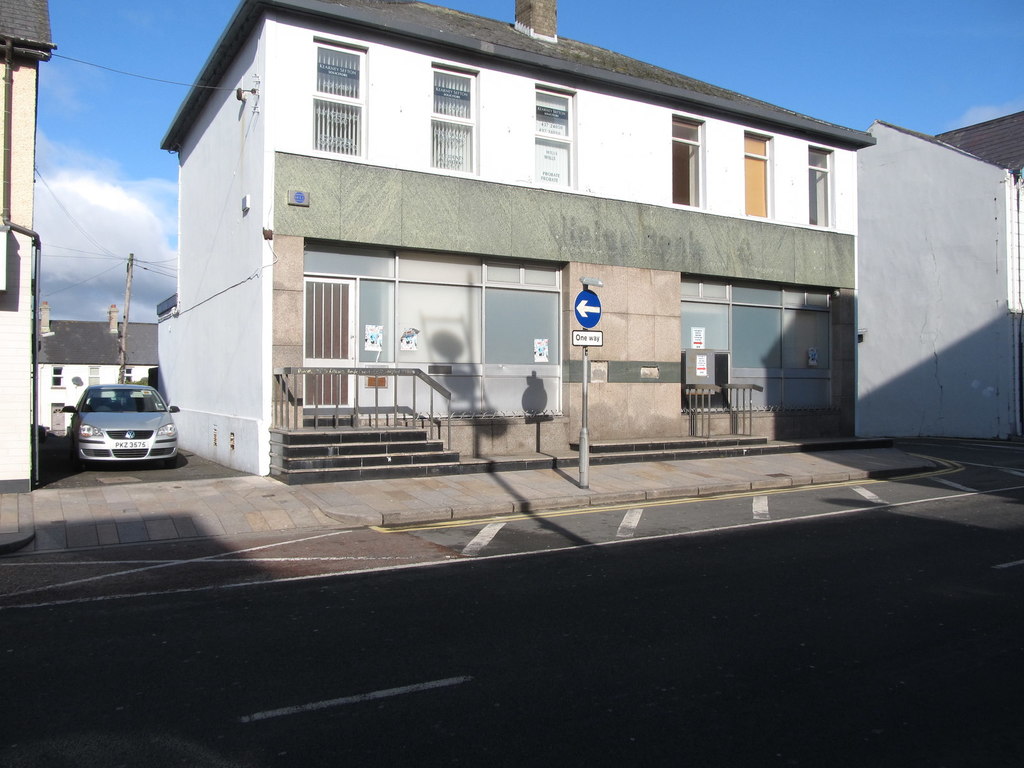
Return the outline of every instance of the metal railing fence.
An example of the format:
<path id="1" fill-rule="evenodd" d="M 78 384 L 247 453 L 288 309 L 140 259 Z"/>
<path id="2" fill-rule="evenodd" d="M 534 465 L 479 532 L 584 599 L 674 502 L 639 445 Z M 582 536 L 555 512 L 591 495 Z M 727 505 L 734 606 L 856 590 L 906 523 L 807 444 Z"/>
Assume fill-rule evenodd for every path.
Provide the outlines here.
<path id="1" fill-rule="evenodd" d="M 352 428 L 363 426 L 379 428 L 383 416 L 384 427 L 426 420 L 436 432 L 440 440 L 442 420 L 447 425 L 446 448 L 451 446 L 451 392 L 420 369 L 408 368 L 322 367 L 287 367 L 274 370 L 273 413 L 273 428 L 296 430 L 309 426 L 318 428 L 323 425 L 335 428 L 347 423 Z M 411 391 L 400 405 L 398 381 L 410 379 Z M 373 404 L 359 402 L 364 383 L 373 393 Z M 435 410 L 435 395 L 446 402 L 445 413 Z M 419 401 L 420 384 L 426 387 L 427 403 Z M 391 393 L 381 405 L 381 391 Z M 382 386 L 382 380 L 391 381 L 390 386 Z M 350 386 L 352 390 L 351 403 L 347 396 Z"/>

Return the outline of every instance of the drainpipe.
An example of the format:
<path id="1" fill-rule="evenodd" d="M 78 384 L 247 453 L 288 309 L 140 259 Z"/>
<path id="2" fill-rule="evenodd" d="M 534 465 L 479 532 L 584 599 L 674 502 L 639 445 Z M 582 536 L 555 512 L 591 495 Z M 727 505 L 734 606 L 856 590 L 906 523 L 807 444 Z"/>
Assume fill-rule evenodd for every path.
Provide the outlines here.
<path id="1" fill-rule="evenodd" d="M 31 238 L 34 250 L 30 280 L 33 309 L 31 321 L 32 325 L 30 336 L 31 351 L 30 355 L 32 391 L 31 400 L 31 432 L 33 464 L 33 487 L 39 483 L 39 454 L 37 398 L 38 392 L 37 362 L 38 358 L 36 322 L 39 314 L 37 282 L 40 271 L 41 239 L 38 233 L 27 227 L 15 223 L 11 220 L 12 196 L 13 140 L 13 83 L 14 49 L 13 39 L 3 40 L 5 69 L 4 82 L 4 119 L 2 217 L 2 228 Z"/>

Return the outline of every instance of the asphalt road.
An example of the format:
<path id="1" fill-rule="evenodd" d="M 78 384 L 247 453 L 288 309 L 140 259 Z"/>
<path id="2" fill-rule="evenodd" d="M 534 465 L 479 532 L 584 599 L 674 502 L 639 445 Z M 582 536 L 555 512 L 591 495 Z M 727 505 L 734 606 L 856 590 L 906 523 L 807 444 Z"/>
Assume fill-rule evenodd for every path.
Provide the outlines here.
<path id="1" fill-rule="evenodd" d="M 654 508 L 555 513 L 549 517 L 394 532 L 334 532 L 306 543 L 271 539 L 198 543 L 158 551 L 115 548 L 55 564 L 42 558 L 6 558 L 0 573 L 0 680 L 5 692 L 0 722 L 0 764 L 12 766 L 330 766 L 370 762 L 381 765 L 966 766 L 1024 765 L 1024 475 L 1024 453 L 1017 447 L 944 442 L 915 448 L 959 463 L 943 474 L 872 484 L 849 484 L 774 495 L 750 494 Z M 54 591 L 31 572 L 60 573 L 68 585 Z M 43 586 L 21 609 L 10 592 Z M 112 599 L 142 580 L 146 595 Z"/>

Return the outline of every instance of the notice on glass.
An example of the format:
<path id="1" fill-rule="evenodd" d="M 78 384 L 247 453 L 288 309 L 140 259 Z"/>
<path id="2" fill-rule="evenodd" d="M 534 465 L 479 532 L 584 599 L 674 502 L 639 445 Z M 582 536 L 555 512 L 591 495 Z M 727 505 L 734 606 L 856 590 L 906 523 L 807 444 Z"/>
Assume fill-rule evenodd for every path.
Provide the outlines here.
<path id="1" fill-rule="evenodd" d="M 695 359 L 695 374 L 699 377 L 708 377 L 708 355 L 697 355 Z"/>
<path id="2" fill-rule="evenodd" d="M 382 351 L 382 346 L 383 326 L 379 325 L 366 325 L 364 337 L 364 351 Z"/>
<path id="3" fill-rule="evenodd" d="M 696 349 L 701 349 L 705 348 L 705 327 L 691 327 L 691 348 Z"/>
<path id="4" fill-rule="evenodd" d="M 547 363 L 549 360 L 549 339 L 534 339 L 534 363 Z"/>
<path id="5" fill-rule="evenodd" d="M 418 344 L 419 330 L 414 328 L 407 328 L 402 333 L 400 339 L 400 351 L 418 351 Z"/>

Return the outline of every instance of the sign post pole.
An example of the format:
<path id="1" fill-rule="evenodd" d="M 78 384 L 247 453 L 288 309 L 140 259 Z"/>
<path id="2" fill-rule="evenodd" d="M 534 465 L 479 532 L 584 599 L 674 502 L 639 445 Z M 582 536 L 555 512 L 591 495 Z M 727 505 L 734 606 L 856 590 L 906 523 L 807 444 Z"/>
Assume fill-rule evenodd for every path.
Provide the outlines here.
<path id="1" fill-rule="evenodd" d="M 582 409 L 579 443 L 579 486 L 585 489 L 589 488 L 589 444 L 588 421 L 588 405 L 590 371 L 589 346 L 584 346 L 583 351 Z"/>
<path id="2" fill-rule="evenodd" d="M 579 486 L 584 489 L 589 488 L 589 437 L 588 424 L 590 365 L 589 356 L 589 345 L 603 341 L 600 332 L 591 333 L 589 339 L 583 339 L 583 364 L 581 425 L 579 441 Z M 601 315 L 601 303 L 596 294 L 591 290 L 591 286 L 603 287 L 603 282 L 596 278 L 581 277 L 580 281 L 585 289 L 579 293 L 574 303 L 576 319 L 586 328 L 591 329 L 599 322 Z M 578 334 L 574 331 L 574 344 L 577 343 Z"/>

